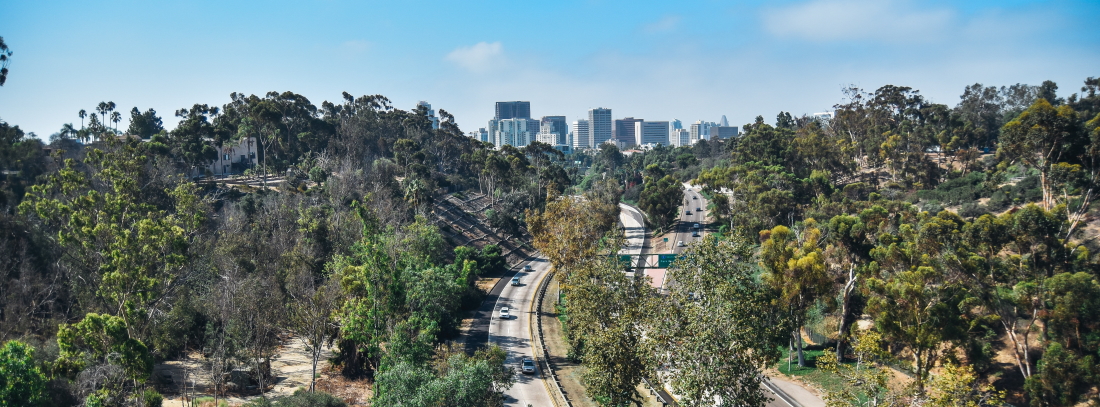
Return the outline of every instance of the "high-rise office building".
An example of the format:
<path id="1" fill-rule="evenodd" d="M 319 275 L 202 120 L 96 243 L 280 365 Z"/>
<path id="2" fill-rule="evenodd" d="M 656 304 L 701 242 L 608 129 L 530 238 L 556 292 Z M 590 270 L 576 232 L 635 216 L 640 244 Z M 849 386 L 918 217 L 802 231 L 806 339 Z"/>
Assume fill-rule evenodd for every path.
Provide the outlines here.
<path id="1" fill-rule="evenodd" d="M 670 142 L 673 146 L 678 147 L 688 146 L 691 145 L 690 130 L 686 129 L 674 129 L 670 134 Z"/>
<path id="2" fill-rule="evenodd" d="M 683 129 L 682 122 L 678 119 L 674 119 L 668 123 L 670 123 L 670 133 L 674 130 Z"/>
<path id="3" fill-rule="evenodd" d="M 490 142 L 486 128 L 479 128 L 478 130 L 467 133 L 469 137 L 482 142 Z"/>
<path id="4" fill-rule="evenodd" d="M 530 101 L 508 101 L 506 102 L 496 102 L 494 119 L 499 120 L 515 118 L 530 118 Z"/>
<path id="5" fill-rule="evenodd" d="M 504 145 L 512 145 L 516 147 L 521 147 L 525 146 L 535 139 L 537 132 L 536 126 L 532 126 L 532 123 L 537 123 L 537 121 L 521 118 L 511 118 L 511 119 L 492 120 L 490 123 L 496 123 L 495 135 L 490 136 L 494 139 L 494 143 L 498 148 Z"/>
<path id="6" fill-rule="evenodd" d="M 704 122 L 700 120 L 696 122 L 690 126 L 691 143 L 693 144 L 700 140 L 710 139 L 710 131 L 711 127 L 715 127 L 715 123 L 711 122 Z"/>
<path id="7" fill-rule="evenodd" d="M 541 134 L 553 134 L 555 138 L 553 138 L 554 141 L 547 143 L 553 145 L 562 145 L 566 144 L 566 139 L 569 131 L 567 122 L 565 116 L 543 116 L 540 123 L 540 142 L 543 138 L 550 139 L 549 136 L 541 136 Z"/>
<path id="8" fill-rule="evenodd" d="M 613 125 L 613 138 L 619 141 L 623 145 L 628 148 L 637 145 L 635 131 L 636 123 L 644 122 L 642 119 L 636 119 L 632 117 L 626 117 L 626 118 L 614 120 Z"/>
<path id="9" fill-rule="evenodd" d="M 590 125 L 589 120 L 581 119 L 573 122 L 573 146 L 575 150 L 592 148 L 590 133 Z"/>
<path id="10" fill-rule="evenodd" d="M 720 120 L 718 124 L 718 126 L 723 127 L 730 127 L 726 117 L 725 115 L 722 115 Z"/>
<path id="11" fill-rule="evenodd" d="M 709 129 L 709 135 L 711 140 L 718 139 L 727 139 L 737 137 L 738 133 L 738 127 L 734 126 L 714 126 Z"/>
<path id="12" fill-rule="evenodd" d="M 432 124 L 433 129 L 439 129 L 439 120 L 431 106 L 428 102 L 424 101 L 419 101 L 417 104 L 418 107 L 423 106 L 427 111 L 427 115 Z"/>
<path id="13" fill-rule="evenodd" d="M 590 147 L 597 148 L 603 143 L 610 139 L 612 135 L 612 128 L 611 109 L 601 108 L 589 109 L 589 135 L 591 138 L 591 143 Z"/>
<path id="14" fill-rule="evenodd" d="M 669 122 L 665 121 L 656 121 L 648 122 L 640 121 L 635 125 L 636 133 L 636 144 L 641 145 L 645 145 L 649 144 L 656 145 L 669 145 Z"/>

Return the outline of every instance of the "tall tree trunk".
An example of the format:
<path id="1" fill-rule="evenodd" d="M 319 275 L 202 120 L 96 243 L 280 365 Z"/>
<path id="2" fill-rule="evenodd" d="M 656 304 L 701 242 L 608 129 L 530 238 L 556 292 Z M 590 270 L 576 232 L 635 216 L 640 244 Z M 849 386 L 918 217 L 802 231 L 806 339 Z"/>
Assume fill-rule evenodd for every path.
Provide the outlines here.
<path id="1" fill-rule="evenodd" d="M 838 339 L 836 351 L 838 361 L 843 361 L 843 357 L 847 340 L 847 333 L 849 329 L 848 318 L 851 295 L 855 287 L 857 277 L 854 272 L 855 266 L 850 266 L 848 281 L 843 288 L 842 293 L 840 320 L 838 331 Z"/>
<path id="2" fill-rule="evenodd" d="M 801 331 L 802 327 L 801 320 L 796 329 L 793 333 L 795 342 L 797 346 L 797 351 L 798 367 L 802 368 L 806 367 L 803 349 L 803 344 Z"/>

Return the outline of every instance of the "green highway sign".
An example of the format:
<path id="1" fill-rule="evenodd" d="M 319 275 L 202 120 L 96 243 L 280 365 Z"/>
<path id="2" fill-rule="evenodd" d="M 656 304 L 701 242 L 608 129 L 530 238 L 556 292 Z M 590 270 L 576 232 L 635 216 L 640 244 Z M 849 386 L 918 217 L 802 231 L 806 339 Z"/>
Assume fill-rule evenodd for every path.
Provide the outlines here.
<path id="1" fill-rule="evenodd" d="M 632 262 L 631 260 L 632 256 L 630 255 L 619 255 L 619 262 L 623 264 L 628 267 L 630 266 Z"/>
<path id="2" fill-rule="evenodd" d="M 668 268 L 673 262 L 677 256 L 674 254 L 658 254 L 658 268 Z"/>

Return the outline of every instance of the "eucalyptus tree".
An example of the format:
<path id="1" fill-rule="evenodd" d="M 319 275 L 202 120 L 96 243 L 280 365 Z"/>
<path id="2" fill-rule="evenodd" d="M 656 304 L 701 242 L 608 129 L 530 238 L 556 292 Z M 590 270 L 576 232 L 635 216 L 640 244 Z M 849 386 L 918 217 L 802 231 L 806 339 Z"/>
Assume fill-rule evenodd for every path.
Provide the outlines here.
<path id="1" fill-rule="evenodd" d="M 1086 152 L 1089 141 L 1075 112 L 1067 105 L 1055 107 L 1047 100 L 1041 98 L 1002 128 L 1001 145 L 997 153 L 1004 160 L 1010 162 L 1019 162 L 1037 170 L 1040 176 L 1040 187 L 1043 193 L 1042 206 L 1048 210 L 1054 207 L 1058 190 L 1080 167 L 1072 167 L 1081 161 L 1080 154 Z"/>
<path id="2" fill-rule="evenodd" d="M 780 294 L 777 305 L 789 311 L 793 322 L 792 340 L 797 346 L 799 367 L 805 367 L 805 362 L 801 330 L 808 310 L 830 287 L 831 279 L 826 271 L 825 259 L 822 250 L 822 233 L 813 219 L 807 219 L 800 227 L 793 230 L 781 225 L 775 227 L 769 231 L 762 231 L 760 235 L 764 241 L 760 248 L 760 264 L 767 272 L 762 278 L 772 289 Z"/>
<path id="3" fill-rule="evenodd" d="M 89 173 L 80 172 L 72 159 L 67 159 L 63 166 L 29 191 L 19 208 L 23 213 L 36 216 L 54 230 L 59 244 L 65 249 L 61 254 L 62 261 L 73 269 L 74 286 L 81 309 L 88 311 L 102 311 L 123 319 L 132 335 L 141 339 L 148 333 L 150 318 L 169 306 L 171 295 L 177 290 L 189 256 L 189 247 L 205 217 L 205 204 L 191 183 L 178 183 L 158 191 L 162 185 L 151 178 L 146 166 L 150 159 L 141 143 L 108 139 L 104 150 L 92 149 L 85 160 Z"/>
<path id="4" fill-rule="evenodd" d="M 3 37 L 0 37 L 0 86 L 3 86 L 6 81 L 7 76 L 9 71 L 8 68 L 13 53 L 6 44 L 3 40 Z"/>
<path id="5" fill-rule="evenodd" d="M 723 240 L 709 234 L 700 244 L 693 245 L 669 270 L 669 292 L 660 306 L 654 307 L 647 336 L 651 342 L 659 363 L 666 367 L 673 391 L 682 397 L 677 402 L 685 406 L 713 406 L 717 399 L 721 405 L 763 406 L 769 400 L 761 383 L 763 369 L 779 360 L 779 343 L 786 342 L 790 325 L 789 315 L 773 305 L 780 294 L 756 278 L 757 268 L 753 263 L 753 250 L 751 242 L 739 240 Z"/>

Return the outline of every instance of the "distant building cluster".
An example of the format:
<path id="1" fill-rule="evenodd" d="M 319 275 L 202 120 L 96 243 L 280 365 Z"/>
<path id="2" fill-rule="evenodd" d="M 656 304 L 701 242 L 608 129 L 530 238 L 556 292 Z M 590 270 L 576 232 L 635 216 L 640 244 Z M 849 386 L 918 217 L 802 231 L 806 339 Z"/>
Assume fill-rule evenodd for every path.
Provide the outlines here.
<path id="1" fill-rule="evenodd" d="M 678 147 L 692 145 L 700 140 L 725 139 L 739 136 L 738 127 L 729 125 L 724 114 L 718 123 L 699 120 L 685 128 L 679 119 L 648 121 L 640 118 L 628 117 L 613 120 L 611 108 L 600 107 L 589 109 L 586 116 L 569 122 L 565 116 L 546 116 L 536 119 L 531 116 L 531 105 L 529 101 L 496 101 L 494 116 L 485 127 L 467 134 L 472 138 L 493 144 L 499 148 L 505 145 L 521 147 L 537 141 L 566 152 L 574 150 L 595 149 L 604 143 L 610 143 L 623 150 L 634 148 L 650 148 L 661 145 Z"/>

